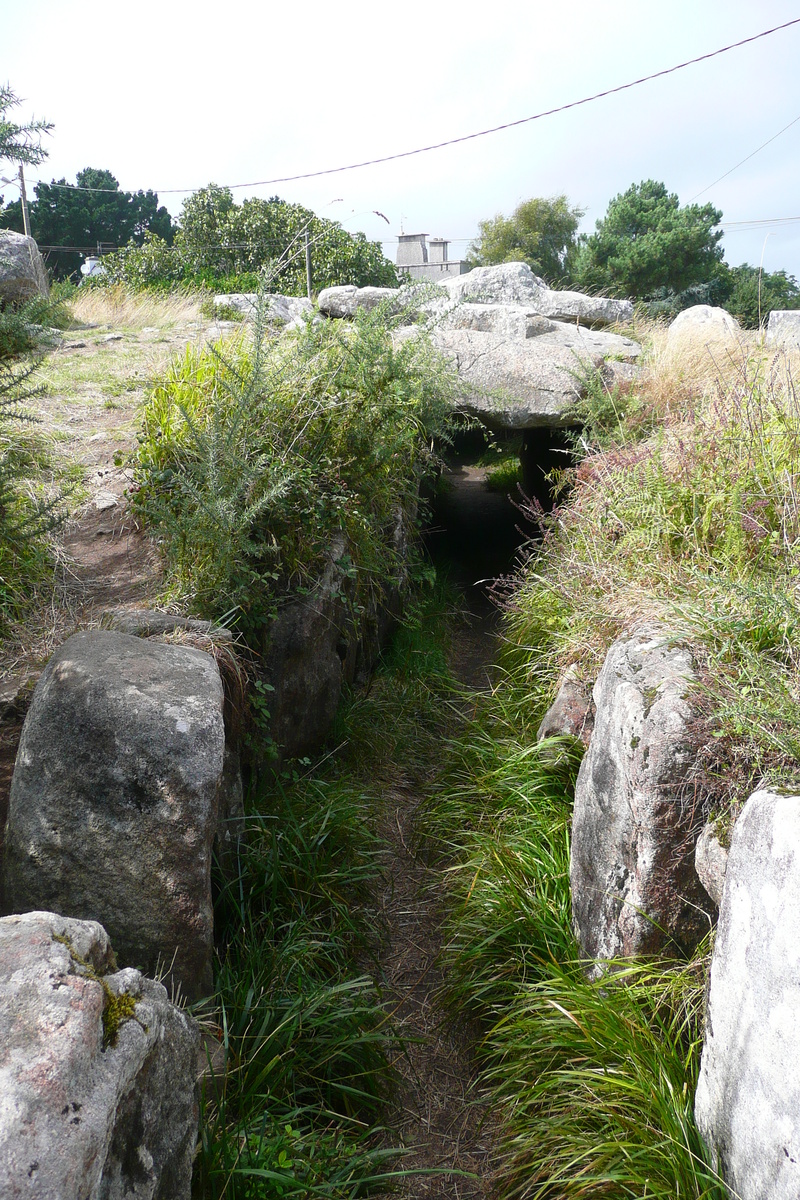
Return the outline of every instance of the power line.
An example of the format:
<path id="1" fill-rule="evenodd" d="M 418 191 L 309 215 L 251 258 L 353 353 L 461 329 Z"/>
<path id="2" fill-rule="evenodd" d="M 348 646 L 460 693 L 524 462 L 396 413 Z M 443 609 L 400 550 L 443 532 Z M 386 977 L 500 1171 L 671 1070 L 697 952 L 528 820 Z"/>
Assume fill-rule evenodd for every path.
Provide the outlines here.
<path id="1" fill-rule="evenodd" d="M 800 120 L 800 114 L 751 153 L 741 160 L 717 179 L 697 193 L 691 198 L 690 203 L 695 200 L 731 174 L 779 137 Z"/>
<path id="2" fill-rule="evenodd" d="M 406 151 L 387 155 L 342 166 L 252 182 L 225 185 L 231 190 L 257 187 L 316 178 L 395 161 L 470 141 L 564 112 L 630 89 L 655 79 L 660 78 L 713 58 L 781 31 L 800 23 L 799 17 L 708 53 L 615 87 L 607 89 L 584 98 L 522 118 L 486 129 Z M 114 193 L 117 189 L 91 188 L 74 185 L 53 183 L 49 186 L 92 192 Z M 150 189 L 160 195 L 196 192 L 199 188 Z"/>

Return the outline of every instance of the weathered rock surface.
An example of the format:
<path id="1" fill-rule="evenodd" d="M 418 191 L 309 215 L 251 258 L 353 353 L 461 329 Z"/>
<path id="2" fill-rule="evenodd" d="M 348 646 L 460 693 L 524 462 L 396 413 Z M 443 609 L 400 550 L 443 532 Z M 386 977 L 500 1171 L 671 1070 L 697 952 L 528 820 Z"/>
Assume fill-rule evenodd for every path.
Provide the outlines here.
<path id="1" fill-rule="evenodd" d="M 694 754 L 688 731 L 691 712 L 686 694 L 695 675 L 691 653 L 684 645 L 672 645 L 667 631 L 647 627 L 617 641 L 609 651 L 593 692 L 596 713 L 594 731 L 577 780 L 572 830 L 571 881 L 574 926 L 583 954 L 594 960 L 661 952 L 671 945 L 685 951 L 694 947 L 709 927 L 709 905 L 694 868 L 694 848 L 702 821 L 696 813 L 694 797 L 685 785 Z"/>
<path id="2" fill-rule="evenodd" d="M 770 312 L 767 326 L 766 339 L 767 344 L 775 344 L 796 347 L 800 346 L 800 311 L 794 310 L 774 310 Z"/>
<path id="3" fill-rule="evenodd" d="M 371 310 L 386 300 L 394 300 L 402 304 L 403 300 L 401 289 L 376 287 L 371 286 L 359 288 L 354 285 L 339 285 L 324 289 L 319 293 L 318 300 L 319 312 L 331 318 L 341 318 L 352 317 L 358 309 Z"/>
<path id="4" fill-rule="evenodd" d="M 576 292 L 547 289 L 537 302 L 539 312 L 544 316 L 556 320 L 578 322 L 585 325 L 598 326 L 627 323 L 633 319 L 633 305 L 631 301 L 595 296 L 590 296 Z"/>
<path id="5" fill-rule="evenodd" d="M 670 324 L 668 331 L 668 340 L 673 341 L 677 339 L 695 336 L 734 337 L 742 330 L 739 322 L 723 308 L 706 305 L 694 305 L 680 312 Z"/>
<path id="6" fill-rule="evenodd" d="M 280 758 L 297 757 L 318 751 L 331 728 L 344 685 L 369 675 L 392 623 L 400 608 L 399 592 L 385 595 L 383 603 L 376 603 L 363 612 L 353 606 L 353 581 L 348 575 L 344 541 L 334 544 L 326 567 L 312 592 L 289 601 L 272 622 L 262 656 L 264 675 L 272 690 L 268 698 L 270 735 Z M 404 537 L 404 524 L 400 521 L 396 537 Z"/>
<path id="7" fill-rule="evenodd" d="M 296 328 L 302 325 L 305 317 L 313 315 L 313 305 L 307 298 L 286 296 L 281 294 L 268 294 L 263 297 L 268 321 L 285 327 Z M 233 293 L 216 295 L 214 302 L 216 306 L 233 308 L 250 319 L 255 315 L 259 299 L 259 293 Z"/>
<path id="8" fill-rule="evenodd" d="M 582 376 L 589 370 L 603 367 L 612 356 L 635 361 L 642 349 L 636 342 L 618 335 L 554 323 L 554 330 L 516 342 L 494 333 L 460 329 L 435 328 L 432 333 L 433 344 L 456 366 L 461 383 L 459 406 L 495 430 L 515 430 L 542 427 L 558 428 L 570 423 L 569 410 L 584 390 Z M 413 330 L 400 330 L 398 335 L 413 336 Z"/>
<path id="9" fill-rule="evenodd" d="M 535 276 L 526 263 L 508 263 L 496 266 L 475 268 L 466 274 L 442 281 L 441 287 L 445 288 L 451 300 L 470 301 L 477 303 L 521 306 L 546 318 L 571 322 L 579 321 L 589 325 L 603 325 L 631 321 L 633 314 L 633 307 L 630 301 L 588 296 L 581 293 L 551 290 L 540 277 Z"/>
<path id="10" fill-rule="evenodd" d="M 706 892 L 718 908 L 721 904 L 729 854 L 728 850 L 719 839 L 715 822 L 709 822 L 703 827 L 695 849 L 695 867 L 699 878 Z"/>
<path id="11" fill-rule="evenodd" d="M 491 333 L 513 341 L 522 342 L 530 338 L 558 331 L 558 325 L 530 308 L 518 305 L 482 304 L 466 302 L 447 310 L 443 315 L 443 324 L 445 328 L 471 330 L 483 333 Z"/>
<path id="12" fill-rule="evenodd" d="M 160 963 L 191 999 L 210 991 L 212 939 L 210 868 L 224 773 L 223 687 L 214 658 L 194 648 L 140 639 L 114 631 L 76 633 L 53 655 L 37 685 L 23 729 L 11 790 L 5 857 L 5 904 L 8 911 L 45 909 L 101 922 L 109 932 L 122 962 L 155 973 Z"/>
<path id="13" fill-rule="evenodd" d="M 47 276 L 42 257 L 34 239 L 10 230 L 0 230 L 0 298 L 3 302 L 17 304 L 33 298 L 38 295 L 47 296 L 49 291 Z"/>
<path id="14" fill-rule="evenodd" d="M 747 1200 L 795 1200 L 800 1194 L 800 1075 L 796 1068 L 800 1051 L 800 796 L 758 791 L 750 797 L 734 827 L 711 968 L 706 1033 L 695 1106 L 699 1129 L 732 1196 Z"/>
<path id="15" fill-rule="evenodd" d="M 558 689 L 555 699 L 545 715 L 537 732 L 537 741 L 554 736 L 571 736 L 579 739 L 588 745 L 594 724 L 594 705 L 590 690 L 579 678 L 572 666 L 566 671 Z"/>
<path id="16" fill-rule="evenodd" d="M 211 621 L 183 616 L 147 609 L 115 609 L 104 612 L 101 618 L 102 628 L 141 637 L 160 636 L 182 631 L 206 635 L 220 642 L 229 642 L 233 640 L 230 630 Z"/>
<path id="17" fill-rule="evenodd" d="M 196 1074 L 199 1034 L 194 1020 L 169 1002 L 164 987 L 131 969 L 117 971 L 107 933 L 95 922 L 75 921 L 44 911 L 0 919 L 0 1195 L 9 1200 L 119 1200 L 133 1196 L 146 1200 L 188 1200 L 198 1117 Z M 114 1032 L 113 1008 L 120 1000 L 132 1010 Z"/>

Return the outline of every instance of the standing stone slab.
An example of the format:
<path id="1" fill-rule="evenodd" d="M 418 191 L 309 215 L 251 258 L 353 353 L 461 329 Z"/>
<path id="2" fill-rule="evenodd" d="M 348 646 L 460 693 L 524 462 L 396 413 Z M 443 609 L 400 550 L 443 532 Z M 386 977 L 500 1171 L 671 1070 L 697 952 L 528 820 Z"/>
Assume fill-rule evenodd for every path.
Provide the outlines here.
<path id="1" fill-rule="evenodd" d="M 588 958 L 599 960 L 660 952 L 671 945 L 689 951 L 708 930 L 710 905 L 694 869 L 694 848 L 703 821 L 686 778 L 695 754 L 688 733 L 691 712 L 686 695 L 695 672 L 689 649 L 672 643 L 666 630 L 649 627 L 617 641 L 611 648 L 594 688 L 595 724 L 588 750 L 582 762 L 576 786 L 571 853 L 571 882 L 574 926 L 582 950 Z"/>
<path id="2" fill-rule="evenodd" d="M 198 1120 L 196 1081 L 199 1035 L 195 1021 L 168 1001 L 164 987 L 131 969 L 117 971 L 107 933 L 98 923 L 71 920 L 43 911 L 0 919 L 0 1197 L 11 1200 L 189 1200 L 193 1156 Z M 108 1023 L 109 1003 L 124 998 L 131 1016 L 120 1023 L 112 1039 Z"/>
<path id="3" fill-rule="evenodd" d="M 705 1041 L 695 1104 L 698 1127 L 732 1195 L 744 1200 L 796 1200 L 800 1192 L 800 877 L 800 795 L 781 795 L 761 790 L 750 796 L 733 830 L 712 962 Z"/>
<path id="4" fill-rule="evenodd" d="M 218 795 L 224 762 L 223 688 L 213 657 L 188 646 L 162 644 L 108 630 L 75 634 L 53 655 L 37 685 L 23 729 L 11 790 L 5 861 L 5 903 L 8 911 L 43 909 L 101 922 L 110 934 L 122 962 L 154 973 L 164 965 L 192 999 L 211 987 L 212 917 L 210 878 L 212 845 L 218 822 Z"/>

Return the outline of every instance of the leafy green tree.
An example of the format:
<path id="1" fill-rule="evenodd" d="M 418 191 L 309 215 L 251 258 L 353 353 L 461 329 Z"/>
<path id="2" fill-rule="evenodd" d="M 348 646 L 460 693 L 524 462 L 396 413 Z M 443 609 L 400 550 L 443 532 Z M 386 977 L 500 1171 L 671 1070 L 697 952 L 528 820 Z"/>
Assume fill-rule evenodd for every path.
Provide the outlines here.
<path id="1" fill-rule="evenodd" d="M 229 189 L 210 184 L 185 200 L 172 250 L 154 236 L 140 249 L 133 245 L 103 261 L 111 276 L 137 286 L 166 286 L 180 280 L 190 283 L 205 283 L 219 290 L 255 290 L 266 276 L 269 289 L 293 295 L 305 295 L 306 283 L 304 239 L 307 231 L 311 245 L 314 287 L 318 289 L 336 284 L 397 286 L 395 266 L 384 257 L 379 243 L 368 241 L 362 233 L 350 234 L 339 223 L 317 217 L 312 211 L 274 196 L 268 200 L 250 199 L 237 206 Z"/>
<path id="2" fill-rule="evenodd" d="M 38 165 L 48 154 L 41 144 L 41 135 L 53 129 L 52 124 L 39 120 L 33 120 L 26 124 L 18 124 L 9 120 L 7 115 L 10 109 L 18 106 L 21 102 L 8 85 L 0 85 L 0 161 L 7 160 L 29 165 Z"/>
<path id="3" fill-rule="evenodd" d="M 800 309 L 800 286 L 796 278 L 782 270 L 775 272 L 766 272 L 746 263 L 729 270 L 730 290 L 724 306 L 747 328 L 757 328 L 768 319 L 769 313 L 775 309 Z"/>
<path id="4" fill-rule="evenodd" d="M 536 274 L 553 283 L 562 283 L 570 281 L 577 249 L 576 233 L 585 210 L 570 205 L 565 194 L 549 198 L 532 198 L 520 204 L 509 218 L 499 214 L 493 218 L 479 222 L 480 236 L 469 245 L 468 257 L 473 265 L 492 265 L 516 261 L 526 262 Z"/>
<path id="5" fill-rule="evenodd" d="M 57 279 L 77 275 L 85 253 L 94 249 L 99 243 L 117 247 L 131 242 L 142 244 L 146 232 L 150 232 L 171 243 L 174 233 L 171 216 L 165 206 L 159 206 L 157 194 L 151 190 L 133 193 L 120 190 L 118 182 L 110 171 L 87 168 L 77 174 L 75 186 L 63 179 L 35 185 L 36 198 L 30 205 L 31 232 L 41 246 L 77 247 L 77 250 L 50 250 L 47 256 L 50 269 Z M 0 211 L 0 226 L 23 231 L 21 204 L 16 200 Z"/>
<path id="6" fill-rule="evenodd" d="M 723 215 L 710 204 L 680 206 L 677 195 L 669 193 L 663 183 L 646 180 L 612 199 L 604 218 L 597 221 L 595 232 L 583 239 L 575 273 L 579 284 L 586 289 L 646 299 L 665 289 L 677 293 L 711 279 L 722 260 L 721 231 L 715 229 Z"/>

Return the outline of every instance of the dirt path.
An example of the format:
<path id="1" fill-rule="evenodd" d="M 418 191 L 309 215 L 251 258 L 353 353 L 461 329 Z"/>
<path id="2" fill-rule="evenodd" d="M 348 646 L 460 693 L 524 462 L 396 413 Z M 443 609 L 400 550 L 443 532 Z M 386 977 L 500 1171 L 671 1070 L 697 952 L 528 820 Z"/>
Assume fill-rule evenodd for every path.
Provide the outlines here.
<path id="1" fill-rule="evenodd" d="M 445 911 L 440 869 L 428 866 L 413 848 L 415 815 L 420 802 L 419 792 L 399 781 L 387 795 L 379 833 L 390 846 L 386 853 L 386 885 L 380 904 L 388 941 L 381 962 L 387 1000 L 406 1050 L 397 1063 L 400 1080 L 397 1095 L 386 1117 L 392 1142 L 413 1150 L 397 1165 L 412 1172 L 434 1171 L 433 1175 L 414 1174 L 398 1189 L 397 1196 L 472 1200 L 489 1195 L 488 1179 L 492 1168 L 492 1123 L 478 1080 L 471 1030 L 449 1019 L 439 998 L 445 979 L 438 960 L 444 944 Z"/>
<path id="2" fill-rule="evenodd" d="M 412 1173 L 395 1194 L 406 1200 L 476 1200 L 490 1195 L 495 1158 L 495 1124 L 480 1085 L 474 1050 L 477 1033 L 445 1011 L 441 994 L 446 980 L 439 960 L 446 941 L 446 907 L 442 867 L 429 864 L 416 848 L 415 819 L 424 798 L 425 785 L 408 778 L 399 763 L 392 787 L 386 792 L 378 830 L 385 843 L 385 888 L 380 899 L 387 940 L 381 962 L 387 999 L 407 1051 L 397 1063 L 400 1076 L 399 1090 L 386 1118 L 393 1140 L 412 1150 L 399 1165 Z M 508 570 L 520 538 L 502 498 L 487 493 L 475 468 L 454 468 L 450 473 L 452 488 L 437 513 L 435 530 L 427 537 L 435 555 L 464 589 L 469 618 L 453 632 L 450 667 L 461 683 L 473 690 L 489 688 L 497 649 L 498 613 L 477 581 Z"/>

